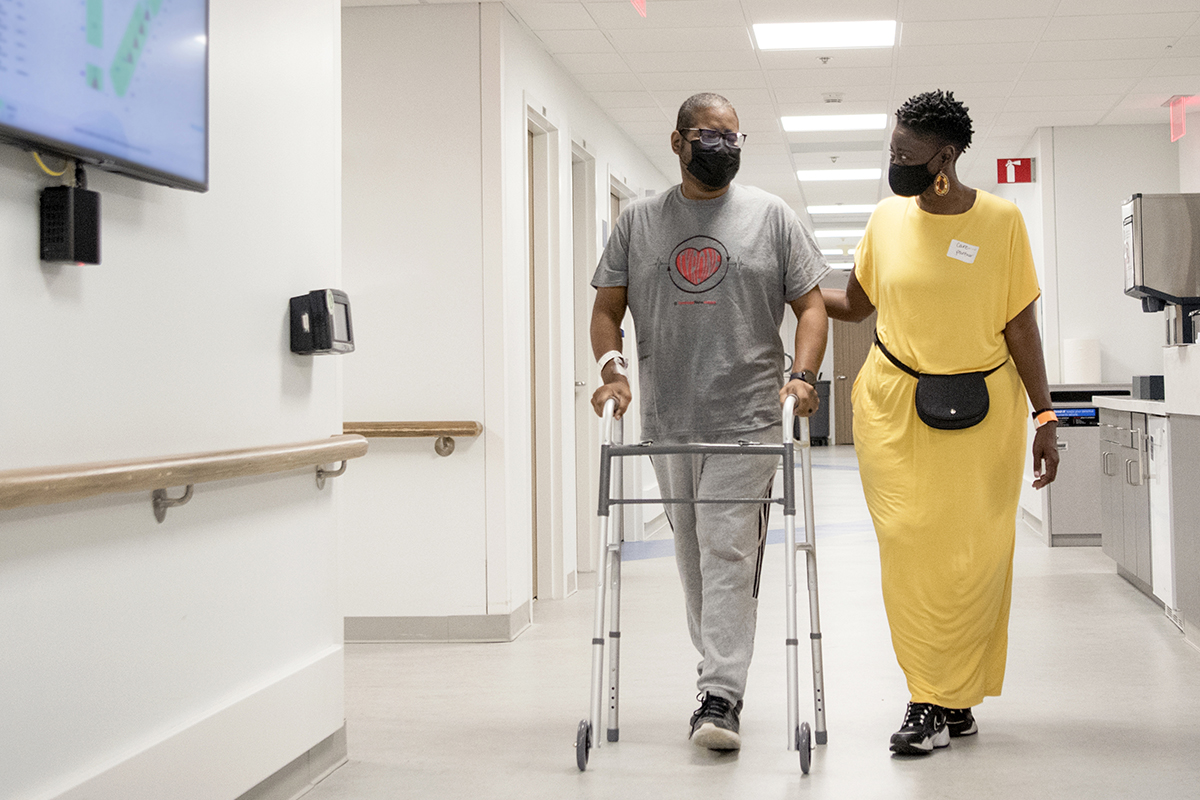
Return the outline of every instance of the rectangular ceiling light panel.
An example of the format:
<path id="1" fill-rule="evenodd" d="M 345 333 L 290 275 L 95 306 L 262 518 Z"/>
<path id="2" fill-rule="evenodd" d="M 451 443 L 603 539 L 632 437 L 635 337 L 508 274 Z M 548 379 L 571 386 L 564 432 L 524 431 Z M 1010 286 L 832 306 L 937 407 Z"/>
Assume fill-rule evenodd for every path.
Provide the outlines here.
<path id="1" fill-rule="evenodd" d="M 897 23 L 893 20 L 853 22 L 775 23 L 761 23 L 752 25 L 759 50 L 811 49 L 824 50 L 881 47 L 892 47 L 895 43 Z"/>
<path id="2" fill-rule="evenodd" d="M 888 114 L 856 114 L 850 115 L 783 116 L 781 120 L 785 131 L 791 132 L 882 130 L 888 126 Z"/>

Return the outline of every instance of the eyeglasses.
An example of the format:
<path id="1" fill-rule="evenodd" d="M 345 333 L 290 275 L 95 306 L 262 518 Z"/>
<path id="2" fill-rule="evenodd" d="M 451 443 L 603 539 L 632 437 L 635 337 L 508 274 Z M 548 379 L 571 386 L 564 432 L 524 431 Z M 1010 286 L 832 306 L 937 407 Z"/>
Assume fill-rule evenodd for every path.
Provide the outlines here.
<path id="1" fill-rule="evenodd" d="M 688 128 L 686 129 L 679 129 L 681 133 L 689 131 L 697 131 L 699 134 L 698 140 L 703 144 L 707 146 L 715 146 L 723 139 L 729 146 L 740 149 L 748 134 L 737 132 L 720 132 L 712 129 L 694 128 Z"/>

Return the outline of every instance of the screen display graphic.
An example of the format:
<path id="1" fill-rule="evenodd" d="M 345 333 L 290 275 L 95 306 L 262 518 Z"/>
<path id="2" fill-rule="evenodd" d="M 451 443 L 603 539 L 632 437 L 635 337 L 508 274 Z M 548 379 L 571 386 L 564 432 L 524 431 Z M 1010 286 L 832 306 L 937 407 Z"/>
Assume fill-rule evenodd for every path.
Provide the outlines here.
<path id="1" fill-rule="evenodd" d="M 207 0 L 0 0 L 0 136 L 32 148 L 69 155 L 142 178 L 179 187 L 204 190 L 208 180 L 207 137 Z"/>

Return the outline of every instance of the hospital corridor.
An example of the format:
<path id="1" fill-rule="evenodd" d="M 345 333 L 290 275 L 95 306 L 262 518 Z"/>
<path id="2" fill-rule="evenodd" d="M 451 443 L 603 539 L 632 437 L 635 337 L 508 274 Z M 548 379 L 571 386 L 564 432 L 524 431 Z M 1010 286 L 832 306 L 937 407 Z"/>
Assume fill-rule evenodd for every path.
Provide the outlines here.
<path id="1" fill-rule="evenodd" d="M 851 447 L 814 448 L 814 481 L 829 743 L 815 748 L 811 773 L 802 777 L 796 752 L 786 750 L 783 558 L 782 528 L 777 508 L 768 539 L 755 655 L 742 723 L 743 749 L 734 755 L 696 749 L 686 738 L 695 687 L 689 671 L 695 656 L 683 624 L 682 598 L 668 540 L 626 544 L 623 571 L 620 742 L 595 749 L 584 774 L 575 765 L 574 736 L 577 720 L 586 714 L 593 594 L 583 590 L 563 601 L 537 601 L 533 626 L 512 644 L 359 644 L 346 647 L 348 762 L 304 796 L 313 800 L 372 800 L 397 797 L 579 798 L 1003 798 L 1036 797 L 1090 800 L 1193 797 L 1199 780 L 1200 655 L 1153 602 L 1124 581 L 1097 548 L 1048 548 L 1028 530 L 1018 529 L 1008 668 L 1004 693 L 976 709 L 980 732 L 928 757 L 893 756 L 886 739 L 897 725 L 907 690 L 891 649 L 880 592 L 878 554 Z M 814 720 L 807 648 L 800 664 L 800 719 Z M 804 592 L 800 593 L 802 633 L 807 619 Z"/>
<path id="2" fill-rule="evenodd" d="M 0 800 L 986 800 L 1197 800 L 1200 792 L 1200 0 L 6 0 L 0 0 L 0 778 Z M 790 553 L 784 497 L 809 474 L 813 523 Z M 621 664 L 615 703 L 606 680 L 614 652 Z M 602 578 L 619 553 L 620 581 Z"/>

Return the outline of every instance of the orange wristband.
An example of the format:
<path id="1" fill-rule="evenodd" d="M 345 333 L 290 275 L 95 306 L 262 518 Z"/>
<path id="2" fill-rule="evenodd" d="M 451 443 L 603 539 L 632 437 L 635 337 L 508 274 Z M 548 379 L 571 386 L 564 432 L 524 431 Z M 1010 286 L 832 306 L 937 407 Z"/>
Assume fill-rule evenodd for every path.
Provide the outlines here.
<path id="1" fill-rule="evenodd" d="M 1035 417 L 1035 428 L 1040 428 L 1049 422 L 1058 420 L 1056 413 L 1052 410 L 1047 410 L 1042 412 Z"/>

